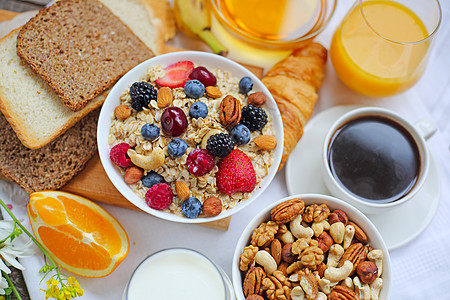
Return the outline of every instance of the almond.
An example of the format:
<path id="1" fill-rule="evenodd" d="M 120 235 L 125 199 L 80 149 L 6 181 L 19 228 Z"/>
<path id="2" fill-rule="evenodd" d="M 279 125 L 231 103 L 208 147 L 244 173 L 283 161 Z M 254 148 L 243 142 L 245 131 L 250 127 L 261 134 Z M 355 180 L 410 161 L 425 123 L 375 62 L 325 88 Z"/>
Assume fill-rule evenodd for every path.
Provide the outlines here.
<path id="1" fill-rule="evenodd" d="M 190 190 L 189 188 L 184 182 L 180 181 L 176 181 L 175 184 L 175 190 L 178 196 L 181 200 L 185 200 L 189 198 L 190 196 Z"/>
<path id="2" fill-rule="evenodd" d="M 120 120 L 124 120 L 128 118 L 131 114 L 131 113 L 130 109 L 127 106 L 123 105 L 119 105 L 115 108 L 114 113 L 116 118 Z"/>
<path id="3" fill-rule="evenodd" d="M 277 143 L 275 137 L 272 135 L 261 135 L 254 139 L 254 143 L 258 146 L 257 147 L 263 150 L 272 150 L 276 147 Z"/>
<path id="4" fill-rule="evenodd" d="M 124 181 L 128 184 L 134 184 L 138 182 L 142 177 L 144 173 L 144 171 L 140 168 L 135 166 L 131 166 L 126 169 L 124 177 Z"/>
<path id="5" fill-rule="evenodd" d="M 164 108 L 171 105 L 173 100 L 173 96 L 170 88 L 168 87 L 161 87 L 158 92 L 157 95 L 157 104 L 159 108 Z"/>
<path id="6" fill-rule="evenodd" d="M 206 88 L 206 92 L 207 96 L 215 99 L 216 98 L 220 98 L 222 95 L 222 93 L 219 88 L 218 88 L 214 86 L 207 86 Z"/>

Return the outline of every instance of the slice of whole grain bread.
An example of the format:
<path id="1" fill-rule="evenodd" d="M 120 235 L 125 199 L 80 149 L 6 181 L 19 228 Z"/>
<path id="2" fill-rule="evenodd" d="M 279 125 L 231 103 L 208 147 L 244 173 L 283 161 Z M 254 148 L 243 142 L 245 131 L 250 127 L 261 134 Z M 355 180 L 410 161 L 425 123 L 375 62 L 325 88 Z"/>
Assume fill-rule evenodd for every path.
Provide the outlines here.
<path id="1" fill-rule="evenodd" d="M 73 111 L 78 111 L 88 104 L 91 100 L 113 85 L 117 80 L 129 70 L 141 62 L 152 57 L 153 53 L 123 22 L 104 5 L 96 0 L 63 0 L 39 11 L 39 13 L 23 26 L 17 37 L 17 54 L 42 78 L 50 85 L 63 102 Z"/>
<path id="2" fill-rule="evenodd" d="M 33 150 L 25 147 L 18 138 L 4 116 L 0 113 L 0 145 L 0 174 L 15 182 L 28 193 L 45 190 L 55 190 L 60 188 L 79 172 L 83 169 L 88 160 L 97 152 L 96 135 L 96 130 L 99 112 L 98 108 L 85 117 L 80 121 L 55 140 L 41 148 Z"/>

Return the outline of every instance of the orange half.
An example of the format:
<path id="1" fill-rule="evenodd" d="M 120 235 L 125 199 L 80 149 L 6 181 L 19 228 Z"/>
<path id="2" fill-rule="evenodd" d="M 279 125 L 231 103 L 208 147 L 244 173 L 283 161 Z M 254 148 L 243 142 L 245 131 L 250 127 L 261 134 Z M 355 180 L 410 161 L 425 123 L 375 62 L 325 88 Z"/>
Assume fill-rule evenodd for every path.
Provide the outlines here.
<path id="1" fill-rule="evenodd" d="M 109 275 L 124 259 L 127 255 L 129 250 L 129 239 L 124 229 L 117 220 L 101 207 L 89 200 L 80 196 L 60 191 L 43 191 L 30 194 L 27 210 L 32 229 L 36 238 L 58 264 L 65 269 L 75 274 L 86 277 L 103 277 Z"/>

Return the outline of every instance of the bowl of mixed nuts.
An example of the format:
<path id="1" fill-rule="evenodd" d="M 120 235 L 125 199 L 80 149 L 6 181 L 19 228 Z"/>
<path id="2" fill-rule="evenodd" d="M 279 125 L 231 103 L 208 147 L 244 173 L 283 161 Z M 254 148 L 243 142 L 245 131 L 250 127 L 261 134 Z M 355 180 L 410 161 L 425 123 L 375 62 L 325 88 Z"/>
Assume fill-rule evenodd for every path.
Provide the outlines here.
<path id="1" fill-rule="evenodd" d="M 336 198 L 318 194 L 306 194 L 287 197 L 272 204 L 256 215 L 243 232 L 237 244 L 233 259 L 232 279 L 238 300 L 281 300 L 290 299 L 294 300 L 307 299 L 334 300 L 343 299 L 354 300 L 389 299 L 391 284 L 391 270 L 389 252 L 379 232 L 367 217 L 354 207 Z"/>
<path id="2" fill-rule="evenodd" d="M 140 209 L 152 215 L 175 222 L 194 223 L 208 222 L 228 217 L 248 205 L 262 193 L 274 177 L 280 162 L 283 148 L 283 133 L 281 117 L 274 99 L 258 77 L 241 65 L 221 56 L 199 51 L 182 51 L 156 56 L 138 65 L 122 77 L 112 89 L 104 103 L 99 118 L 97 137 L 100 159 L 109 179 L 124 197 Z"/>

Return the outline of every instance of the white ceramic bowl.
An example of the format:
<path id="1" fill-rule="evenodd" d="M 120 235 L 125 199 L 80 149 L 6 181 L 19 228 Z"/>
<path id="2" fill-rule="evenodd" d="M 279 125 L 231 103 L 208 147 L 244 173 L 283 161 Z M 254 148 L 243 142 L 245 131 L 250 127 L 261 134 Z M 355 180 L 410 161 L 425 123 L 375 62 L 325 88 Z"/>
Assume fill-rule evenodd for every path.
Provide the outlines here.
<path id="1" fill-rule="evenodd" d="M 240 256 L 246 246 L 250 245 L 251 236 L 254 229 L 258 227 L 260 223 L 270 221 L 270 212 L 275 206 L 292 198 L 300 198 L 305 202 L 305 206 L 312 204 L 325 204 L 332 210 L 339 209 L 345 212 L 350 220 L 356 223 L 365 232 L 368 237 L 368 243 L 375 249 L 381 249 L 384 254 L 383 268 L 382 273 L 383 285 L 379 299 L 386 300 L 390 298 L 391 284 L 391 269 L 389 252 L 381 235 L 371 221 L 362 213 L 354 207 L 341 200 L 330 196 L 318 194 L 300 194 L 287 197 L 273 203 L 265 208 L 254 217 L 243 231 L 237 243 L 232 262 L 232 281 L 235 291 L 237 300 L 245 300 L 243 293 L 242 284 L 243 280 L 242 273 L 239 269 Z"/>
<path id="2" fill-rule="evenodd" d="M 215 221 L 232 215 L 245 207 L 263 193 L 274 177 L 276 173 L 281 159 L 283 147 L 283 130 L 281 116 L 275 101 L 268 90 L 256 76 L 247 69 L 239 64 L 224 57 L 206 52 L 192 51 L 180 51 L 157 56 L 150 59 L 138 65 L 122 77 L 111 90 L 101 110 L 98 123 L 97 134 L 98 149 L 101 162 L 110 180 L 123 196 L 129 201 L 142 210 L 150 214 L 166 220 L 185 223 L 199 223 Z M 228 71 L 235 77 L 240 78 L 244 76 L 249 76 L 253 81 L 253 91 L 262 91 L 267 97 L 266 109 L 272 117 L 273 127 L 277 142 L 277 146 L 274 153 L 274 160 L 268 174 L 263 180 L 259 188 L 255 189 L 251 197 L 232 208 L 223 212 L 217 216 L 208 218 L 204 217 L 200 217 L 193 219 L 178 216 L 174 214 L 153 209 L 148 206 L 143 199 L 139 198 L 124 181 L 123 177 L 110 159 L 109 154 L 111 148 L 108 142 L 108 137 L 115 107 L 120 104 L 120 95 L 134 82 L 140 79 L 150 66 L 157 65 L 161 65 L 165 66 L 183 60 L 191 60 L 194 64 L 204 66 L 210 69 L 219 68 Z"/>

